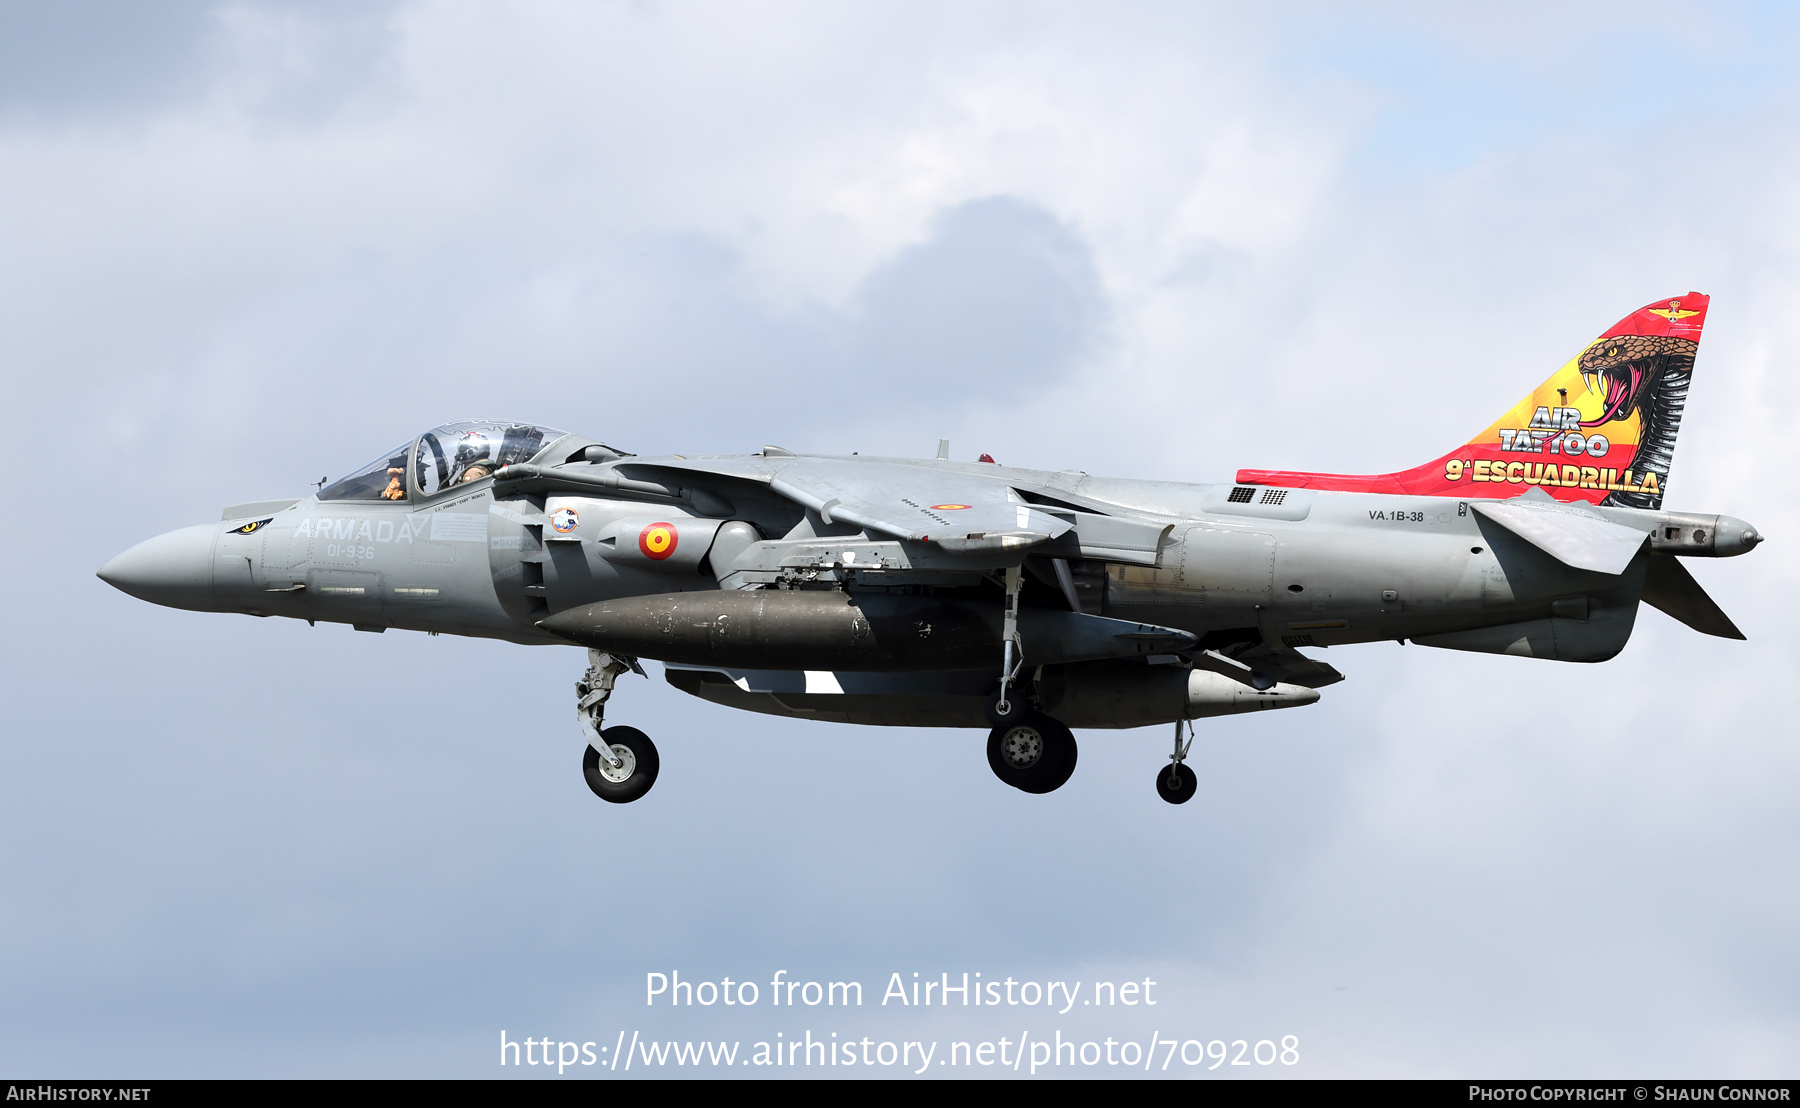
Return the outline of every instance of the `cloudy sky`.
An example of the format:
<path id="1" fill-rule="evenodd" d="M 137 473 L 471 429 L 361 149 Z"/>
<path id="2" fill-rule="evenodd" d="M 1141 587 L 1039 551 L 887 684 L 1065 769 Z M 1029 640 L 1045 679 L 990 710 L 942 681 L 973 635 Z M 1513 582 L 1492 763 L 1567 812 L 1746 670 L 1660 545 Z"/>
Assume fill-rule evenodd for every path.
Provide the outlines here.
<path id="1" fill-rule="evenodd" d="M 37 1076 L 497 1076 L 497 1038 L 935 1038 L 1299 1039 L 1300 1065 L 1220 1069 L 1223 1075 L 1792 1075 L 1800 1061 L 1800 758 L 1787 693 L 1796 664 L 1795 353 L 1800 335 L 1800 20 L 1778 5 L 1506 5 L 1449 17 L 1436 5 L 164 3 L 0 1 L 0 398 L 11 432 L 0 829 L 0 1071 Z M 1374 644 L 1330 652 L 1349 679 L 1309 709 L 1200 727 L 1197 802 L 1172 809 L 1151 791 L 1166 732 L 1085 732 L 1075 779 L 1048 798 L 1009 791 L 986 770 L 979 733 L 860 729 L 738 715 L 630 677 L 609 717 L 650 731 L 664 757 L 657 791 L 630 808 L 601 805 L 583 785 L 570 703 L 580 652 L 161 610 L 107 588 L 92 571 L 124 547 L 244 500 L 297 494 L 440 421 L 490 415 L 539 421 L 643 452 L 792 450 L 953 456 L 1166 480 L 1226 480 L 1240 466 L 1387 472 L 1463 441 L 1627 311 L 1693 289 L 1715 296 L 1667 506 L 1749 517 L 1771 540 L 1750 558 L 1692 567 L 1751 641 L 1706 639 L 1647 608 L 1626 651 L 1595 668 Z M 1154 1010 L 896 1010 L 875 1003 L 892 972 L 1044 981 L 1157 980 Z M 646 1009 L 645 973 L 761 981 L 788 976 L 864 982 L 861 1010 Z M 24 544 L 28 520 L 65 522 Z"/>

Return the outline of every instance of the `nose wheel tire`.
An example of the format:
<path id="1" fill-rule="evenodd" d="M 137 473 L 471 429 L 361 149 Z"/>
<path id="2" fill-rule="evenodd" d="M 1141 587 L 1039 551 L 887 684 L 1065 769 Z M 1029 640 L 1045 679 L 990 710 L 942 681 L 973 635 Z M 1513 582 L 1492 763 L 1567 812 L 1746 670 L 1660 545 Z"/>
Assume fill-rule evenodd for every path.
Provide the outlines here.
<path id="1" fill-rule="evenodd" d="M 659 770 L 659 760 L 656 748 L 647 735 L 635 728 L 627 726 L 614 726 L 601 731 L 601 737 L 622 764 L 616 767 L 601 758 L 599 751 L 592 744 L 586 748 L 583 760 L 583 771 L 587 784 L 596 796 L 611 803 L 629 803 L 645 795 L 654 784 Z"/>
<path id="2" fill-rule="evenodd" d="M 1000 780 L 1024 792 L 1038 794 L 1054 791 L 1066 782 L 1074 771 L 1078 756 L 1077 745 L 1071 732 L 1057 721 L 1039 713 L 1030 713 L 1021 721 L 994 728 L 990 733 L 986 750 L 990 766 Z"/>
<path id="3" fill-rule="evenodd" d="M 1156 787 L 1159 797 L 1171 804 L 1182 804 L 1192 798 L 1197 790 L 1197 777 L 1193 770 L 1184 763 L 1172 763 L 1157 772 Z"/>

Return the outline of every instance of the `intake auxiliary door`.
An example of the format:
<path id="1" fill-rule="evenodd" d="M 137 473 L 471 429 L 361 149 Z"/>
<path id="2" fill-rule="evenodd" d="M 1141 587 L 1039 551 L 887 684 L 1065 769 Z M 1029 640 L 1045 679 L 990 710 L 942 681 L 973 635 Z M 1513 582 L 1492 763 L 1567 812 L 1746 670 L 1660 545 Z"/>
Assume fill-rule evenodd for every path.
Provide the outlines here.
<path id="1" fill-rule="evenodd" d="M 532 624 L 550 613 L 547 600 L 544 502 L 542 498 L 521 496 L 493 501 L 489 508 L 488 543 L 489 568 L 498 601 L 508 616 L 522 623 Z"/>

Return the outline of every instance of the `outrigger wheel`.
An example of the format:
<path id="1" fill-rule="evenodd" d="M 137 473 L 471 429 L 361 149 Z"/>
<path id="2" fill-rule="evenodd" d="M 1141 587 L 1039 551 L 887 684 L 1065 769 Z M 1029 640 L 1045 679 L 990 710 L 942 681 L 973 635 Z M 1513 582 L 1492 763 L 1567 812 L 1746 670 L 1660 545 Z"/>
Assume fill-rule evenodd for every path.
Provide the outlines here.
<path id="1" fill-rule="evenodd" d="M 590 789 L 603 800 L 613 803 L 629 803 L 644 796 L 654 784 L 659 770 L 659 757 L 655 746 L 644 732 L 629 726 L 613 726 L 600 732 L 601 737 L 622 765 L 616 767 L 602 760 L 599 751 L 590 744 L 586 749 L 583 760 L 584 775 Z"/>
<path id="2" fill-rule="evenodd" d="M 1184 763 L 1172 762 L 1158 771 L 1156 786 L 1158 795 L 1167 802 L 1173 804 L 1183 804 L 1194 796 L 1197 790 L 1197 774 Z"/>
<path id="3" fill-rule="evenodd" d="M 1192 720 L 1178 719 L 1175 723 L 1174 741 L 1170 764 L 1158 771 L 1156 782 L 1157 793 L 1165 801 L 1171 804 L 1184 804 L 1197 793 L 1197 774 L 1184 763 L 1191 749 L 1194 735 Z M 1182 739 L 1185 726 L 1188 738 Z"/>
<path id="4" fill-rule="evenodd" d="M 995 728 L 990 732 L 987 749 L 990 766 L 1000 780 L 1027 793 L 1039 794 L 1051 792 L 1063 785 L 1074 772 L 1078 755 L 1077 745 L 1070 730 L 1055 720 L 1040 713 L 1032 712 L 1017 722 Z"/>

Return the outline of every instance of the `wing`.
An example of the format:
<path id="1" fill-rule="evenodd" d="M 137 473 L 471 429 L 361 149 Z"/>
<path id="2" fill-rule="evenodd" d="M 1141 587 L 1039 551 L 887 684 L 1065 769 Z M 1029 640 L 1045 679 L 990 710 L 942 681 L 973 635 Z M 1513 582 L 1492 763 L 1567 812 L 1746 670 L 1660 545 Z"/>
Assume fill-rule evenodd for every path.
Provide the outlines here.
<path id="1" fill-rule="evenodd" d="M 706 516 L 732 515 L 733 488 L 751 483 L 816 514 L 827 524 L 848 524 L 880 537 L 933 546 L 947 554 L 1000 564 L 1017 564 L 1021 552 L 1154 566 L 1172 522 L 1121 509 L 1115 515 L 1050 501 L 1055 494 L 1029 471 L 907 459 L 809 457 L 767 452 L 757 456 L 637 458 L 597 465 L 509 466 L 496 476 L 498 482 L 528 490 L 616 491 L 684 500 Z"/>
<path id="2" fill-rule="evenodd" d="M 878 462 L 850 462 L 825 459 L 797 459 L 772 476 L 770 489 L 818 513 L 827 523 L 841 521 L 898 538 L 949 546 L 1013 533 L 1031 545 L 1058 538 L 1073 529 L 1072 522 L 1033 508 L 1006 481 L 951 470 Z"/>

